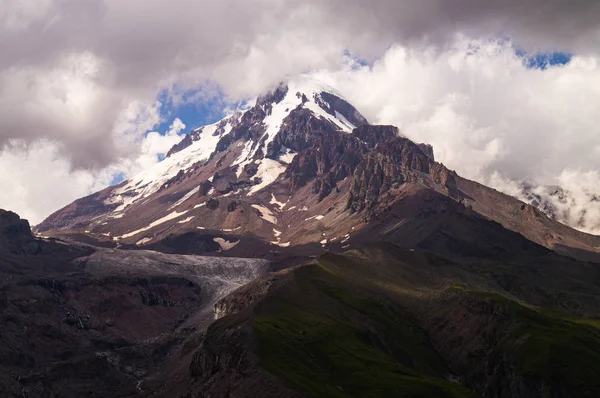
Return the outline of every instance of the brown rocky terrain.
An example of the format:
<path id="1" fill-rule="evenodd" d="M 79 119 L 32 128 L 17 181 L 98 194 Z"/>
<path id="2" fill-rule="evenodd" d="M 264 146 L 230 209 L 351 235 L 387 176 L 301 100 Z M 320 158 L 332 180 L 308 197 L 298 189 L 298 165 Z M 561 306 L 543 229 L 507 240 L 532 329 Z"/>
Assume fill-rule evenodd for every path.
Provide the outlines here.
<path id="1" fill-rule="evenodd" d="M 84 245 L 74 245 L 58 240 L 34 238 L 27 222 L 11 212 L 0 211 L 0 339 L 4 342 L 0 346 L 0 396 L 28 397 L 131 396 L 143 395 L 163 384 L 169 372 L 191 361 L 194 348 L 214 316 L 212 310 L 215 300 L 267 271 L 263 260 L 215 259 L 192 256 L 171 256 L 153 252 L 122 252 L 118 250 L 95 249 Z M 179 374 L 188 377 L 184 371 Z"/>

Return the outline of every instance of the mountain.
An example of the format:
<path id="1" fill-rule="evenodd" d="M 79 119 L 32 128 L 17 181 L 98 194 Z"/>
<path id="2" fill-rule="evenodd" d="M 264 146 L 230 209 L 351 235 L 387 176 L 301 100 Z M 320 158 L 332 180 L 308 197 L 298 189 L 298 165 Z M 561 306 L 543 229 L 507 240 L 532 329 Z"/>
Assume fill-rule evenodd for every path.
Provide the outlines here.
<path id="1" fill-rule="evenodd" d="M 600 238 L 563 225 L 534 206 L 464 178 L 435 160 L 434 147 L 409 141 L 395 126 L 370 125 L 350 103 L 324 84 L 305 78 L 277 86 L 248 107 L 214 124 L 194 130 L 170 150 L 163 162 L 128 180 L 78 200 L 51 215 L 31 233 L 27 222 L 10 212 L 0 214 L 0 339 L 1 396 L 289 397 L 595 397 L 600 395 Z"/>
<path id="2" fill-rule="evenodd" d="M 580 187 L 580 192 L 576 193 L 558 186 L 548 186 L 540 185 L 528 182 L 519 182 L 520 189 L 519 198 L 528 203 L 538 208 L 550 217 L 574 228 L 591 233 L 597 232 L 600 228 L 600 224 L 597 216 L 600 210 L 600 199 L 597 193 L 590 190 L 584 186 Z"/>
<path id="3" fill-rule="evenodd" d="M 128 180 L 76 201 L 53 214 L 35 228 L 39 234 L 73 239 L 102 246 L 159 250 L 168 253 L 206 254 L 245 257 L 249 256 L 280 257 L 315 255 L 321 250 L 341 250 L 384 236 L 378 228 L 369 228 L 385 218 L 386 211 L 413 183 L 440 193 L 538 244 L 578 258 L 597 261 L 600 244 L 600 238 L 573 230 L 555 221 L 533 207 L 480 184 L 462 178 L 435 160 L 433 147 L 425 144 L 416 144 L 402 136 L 396 127 L 370 125 L 356 109 L 329 87 L 313 79 L 304 79 L 280 85 L 265 95 L 258 97 L 254 105 L 245 110 L 233 113 L 217 123 L 194 130 L 170 150 L 166 158 L 155 166 Z"/>

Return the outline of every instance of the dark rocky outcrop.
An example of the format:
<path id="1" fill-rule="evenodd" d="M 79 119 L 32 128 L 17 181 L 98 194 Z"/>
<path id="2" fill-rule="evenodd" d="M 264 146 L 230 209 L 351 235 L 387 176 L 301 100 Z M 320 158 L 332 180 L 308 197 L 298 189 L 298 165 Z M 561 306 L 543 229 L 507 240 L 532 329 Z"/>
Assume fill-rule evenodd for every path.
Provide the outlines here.
<path id="1" fill-rule="evenodd" d="M 168 253 L 186 253 L 199 255 L 217 252 L 220 248 L 219 244 L 214 241 L 212 236 L 192 231 L 177 235 L 169 235 L 159 242 L 145 246 L 149 249 Z"/>
<path id="2" fill-rule="evenodd" d="M 321 92 L 314 97 L 317 104 L 333 116 L 336 116 L 336 112 L 344 116 L 351 124 L 357 127 L 364 125 L 368 123 L 366 119 L 350 104 L 346 101 L 331 93 L 325 92 Z"/>
<path id="3" fill-rule="evenodd" d="M 214 174 L 213 179 L 212 185 L 215 189 L 216 193 L 220 195 L 226 194 L 232 191 L 238 185 L 236 171 L 231 167 L 227 167 Z"/>
<path id="4" fill-rule="evenodd" d="M 286 83 L 281 82 L 269 92 L 265 94 L 261 95 L 257 98 L 256 105 L 262 107 L 265 111 L 267 115 L 271 114 L 272 106 L 274 104 L 276 104 L 282 101 L 286 95 L 289 89 Z"/>
<path id="5" fill-rule="evenodd" d="M 433 146 L 429 144 L 421 143 L 419 144 L 417 144 L 424 154 L 427 155 L 433 162 L 435 159 Z"/>
<path id="6" fill-rule="evenodd" d="M 389 138 L 399 136 L 399 131 L 397 127 L 389 125 L 364 125 L 354 129 L 351 134 L 355 136 L 360 140 L 367 145 L 368 148 L 371 149 L 375 148 L 378 144 L 384 141 Z"/>
<path id="7" fill-rule="evenodd" d="M 210 198 L 206 203 L 206 207 L 211 210 L 216 210 L 218 209 L 220 204 L 218 199 L 214 198 Z"/>
<path id="8" fill-rule="evenodd" d="M 286 174 L 290 179 L 290 190 L 294 191 L 305 185 L 311 180 L 317 178 L 313 184 L 313 191 L 319 195 L 319 200 L 328 195 L 338 182 L 351 175 L 367 151 L 366 146 L 353 136 L 339 131 L 334 131 L 323 133 L 315 134 L 312 140 L 313 144 L 310 148 L 301 152 L 295 157 L 286 170 Z"/>
<path id="9" fill-rule="evenodd" d="M 283 148 L 287 148 L 295 152 L 299 152 L 315 145 L 314 139 L 318 133 L 323 132 L 334 131 L 338 129 L 336 125 L 327 120 L 316 117 L 309 109 L 298 107 L 290 112 L 290 113 L 284 120 L 279 133 L 268 145 L 266 153 L 266 158 L 277 159 Z"/>
<path id="10" fill-rule="evenodd" d="M 368 153 L 354 171 L 350 194 L 347 207 L 353 211 L 359 212 L 365 209 L 372 209 L 378 204 L 386 205 L 381 200 L 382 195 L 391 190 L 398 188 L 405 183 L 426 183 L 427 176 L 451 197 L 458 198 L 458 190 L 456 186 L 455 174 L 444 166 L 431 160 L 418 146 L 408 139 L 403 137 L 397 137 L 389 139 L 378 145 L 376 149 Z"/>
<path id="11" fill-rule="evenodd" d="M 233 143 L 240 139 L 252 140 L 256 146 L 258 143 L 259 139 L 263 134 L 265 130 L 264 119 L 267 114 L 263 108 L 263 107 L 257 104 L 242 115 L 239 121 L 235 123 L 230 133 L 222 137 L 217 144 L 213 155 L 226 150 Z"/>
<path id="12" fill-rule="evenodd" d="M 227 207 L 227 211 L 230 212 L 234 212 L 236 210 L 237 206 L 238 205 L 236 201 L 232 201 L 228 203 Z"/>
<path id="13" fill-rule="evenodd" d="M 161 187 L 161 189 L 165 189 L 171 186 L 184 180 L 186 175 L 185 171 L 181 169 L 178 172 L 175 176 L 166 181 Z"/>
<path id="14" fill-rule="evenodd" d="M 15 254 L 37 254 L 40 249 L 39 243 L 35 240 L 31 232 L 30 226 L 28 221 L 20 218 L 16 213 L 0 209 L 0 250 L 6 249 Z"/>
<path id="15" fill-rule="evenodd" d="M 205 196 L 209 193 L 212 187 L 212 183 L 210 181 L 206 180 L 199 184 L 199 189 L 198 194 L 200 197 Z"/>

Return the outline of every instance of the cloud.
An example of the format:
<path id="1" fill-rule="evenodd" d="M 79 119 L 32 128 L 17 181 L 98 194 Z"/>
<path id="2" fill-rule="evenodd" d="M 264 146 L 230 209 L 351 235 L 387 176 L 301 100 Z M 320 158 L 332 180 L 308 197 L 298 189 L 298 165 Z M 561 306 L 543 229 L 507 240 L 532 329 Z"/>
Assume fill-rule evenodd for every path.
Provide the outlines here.
<path id="1" fill-rule="evenodd" d="M 600 183 L 593 178 L 599 171 L 600 138 L 597 127 L 600 123 L 600 69 L 599 58 L 592 56 L 574 56 L 568 64 L 531 69 L 526 59 L 516 53 L 514 44 L 507 40 L 485 41 L 460 37 L 453 46 L 442 52 L 425 47 L 417 49 L 399 45 L 393 47 L 371 66 L 349 65 L 344 71 L 319 73 L 321 77 L 339 90 L 372 122 L 399 126 L 403 134 L 416 141 L 433 144 L 437 158 L 462 176 L 488 184 L 516 196 L 521 196 L 521 187 L 516 183 L 526 180 L 545 185 L 559 185 L 569 190 L 572 200 L 568 203 L 556 203 L 560 220 L 587 230 L 600 230 L 600 203 L 592 198 L 600 196 Z M 580 222 L 582 210 L 587 207 L 588 211 Z M 578 188 L 578 184 L 585 184 L 585 189 Z"/>
<path id="2" fill-rule="evenodd" d="M 86 196 L 107 186 L 121 175 L 133 175 L 155 164 L 160 156 L 164 156 L 172 146 L 181 140 L 185 125 L 180 119 L 175 119 L 166 133 L 150 132 L 135 144 L 139 149 L 135 157 L 125 158 L 118 162 L 98 170 L 73 169 L 71 163 L 58 142 L 46 140 L 38 140 L 28 144 L 23 140 L 11 140 L 0 154 L 0 186 L 4 187 L 0 192 L 0 204 L 21 215 L 29 220 L 34 225 L 40 222 L 51 213 L 61 207 L 79 198 Z M 122 134 L 127 137 L 127 129 L 136 129 L 145 124 L 151 126 L 156 115 L 156 105 L 149 108 L 139 106 L 128 109 L 128 117 L 121 121 Z"/>
<path id="3" fill-rule="evenodd" d="M 141 144 L 156 124 L 156 100 L 165 92 L 177 101 L 197 99 L 198 87 L 217 87 L 226 97 L 225 105 L 254 95 L 284 78 L 308 71 L 342 69 L 346 51 L 381 67 L 394 62 L 400 48 L 423 55 L 422 65 L 431 75 L 441 70 L 439 59 L 453 54 L 457 33 L 472 38 L 510 38 L 515 47 L 526 50 L 565 50 L 578 55 L 569 65 L 581 64 L 565 84 L 583 85 L 576 74 L 592 64 L 598 54 L 600 4 L 595 1 L 574 0 L 568 4 L 561 0 L 528 1 L 416 0 L 306 0 L 209 0 L 201 2 L 190 0 L 3 0 L 0 5 L 0 148 L 6 146 L 0 157 L 7 157 L 18 148 L 36 148 L 42 142 L 52 142 L 52 156 L 67 165 L 65 175 L 80 173 L 97 176 L 121 166 L 130 173 L 145 150 Z M 519 153 L 506 138 L 493 136 L 499 131 L 482 101 L 487 98 L 482 91 L 474 100 L 464 86 L 456 88 L 457 96 L 446 96 L 431 115 L 405 121 L 426 138 L 425 132 L 447 122 L 456 139 L 464 139 L 469 149 L 469 169 L 482 176 L 505 161 L 502 170 L 510 174 L 529 166 L 515 164 L 504 153 Z M 494 69 L 499 61 L 476 56 L 470 61 L 455 61 L 464 71 L 486 68 L 500 76 L 506 72 Z M 445 91 L 429 89 L 427 96 L 417 100 L 430 103 L 435 95 Z M 452 145 L 446 142 L 439 148 L 450 160 Z M 557 95 L 552 89 L 570 91 L 559 87 L 546 88 L 542 95 Z M 545 126 L 543 121 L 538 124 L 532 137 L 538 137 Z M 488 114 L 472 123 L 471 113 Z M 503 94 L 495 106 L 501 106 L 510 99 Z M 431 81 L 449 87 L 441 79 L 430 75 Z M 519 94 L 532 103 L 531 95 L 522 90 Z M 479 73 L 475 80 L 479 85 L 486 79 Z M 132 123 L 132 113 L 145 119 Z M 389 119 L 395 118 L 393 109 L 387 106 Z M 11 207 L 15 203 L 3 201 L 0 206 Z M 452 78 L 453 70 L 442 70 Z M 418 102 L 397 105 L 419 106 Z M 407 82 L 419 89 L 418 82 Z M 539 84 L 545 79 L 535 76 Z"/>
<path id="4" fill-rule="evenodd" d="M 558 0 L 532 1 L 490 1 L 483 3 L 461 0 L 451 2 L 439 0 L 378 1 L 356 0 L 312 0 L 301 2 L 286 0 L 212 0 L 201 2 L 190 0 L 91 0 L 83 2 L 76 0 L 5 0 L 0 7 L 0 72 L 1 86 L 0 145 L 14 138 L 26 139 L 49 138 L 60 141 L 69 151 L 75 165 L 89 168 L 106 166 L 123 155 L 114 141 L 102 139 L 111 131 L 122 110 L 134 101 L 151 102 L 160 91 L 176 85 L 191 90 L 209 80 L 217 82 L 233 100 L 253 95 L 285 77 L 309 70 L 339 66 L 341 55 L 346 49 L 364 58 L 376 59 L 394 42 L 416 46 L 425 43 L 443 50 L 459 31 L 471 36 L 511 36 L 516 43 L 526 48 L 562 48 L 578 52 L 598 50 L 600 4 L 594 1 L 577 1 L 567 4 Z"/>
<path id="5" fill-rule="evenodd" d="M 90 191 L 98 190 L 109 184 L 112 179 L 108 171 L 94 172 L 79 170 L 72 170 L 69 161 L 60 155 L 60 150 L 55 142 L 41 140 L 30 144 L 20 141 L 13 141 L 5 148 L 0 157 L 0 184 L 3 188 L 0 192 L 0 203 L 10 209 L 27 218 L 33 224 L 38 223 L 58 207 L 80 197 L 88 195 Z"/>

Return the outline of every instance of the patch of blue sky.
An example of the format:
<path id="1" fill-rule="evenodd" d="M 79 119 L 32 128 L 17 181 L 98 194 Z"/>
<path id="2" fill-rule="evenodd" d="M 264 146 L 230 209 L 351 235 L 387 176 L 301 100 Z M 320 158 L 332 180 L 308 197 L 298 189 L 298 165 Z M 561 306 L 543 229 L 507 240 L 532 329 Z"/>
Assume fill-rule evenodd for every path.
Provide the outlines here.
<path id="1" fill-rule="evenodd" d="M 346 50 L 344 50 L 343 56 L 348 59 L 351 60 L 351 64 L 353 69 L 357 69 L 361 67 L 370 66 L 372 66 L 372 63 L 370 63 L 365 59 L 361 58 L 356 55 L 351 53 L 347 48 Z"/>
<path id="2" fill-rule="evenodd" d="M 517 50 L 516 54 L 522 58 L 524 63 L 528 68 L 545 70 L 549 67 L 556 66 L 565 65 L 569 63 L 572 58 L 573 54 L 562 52 L 550 52 L 528 53 L 521 50 Z"/>
<path id="3" fill-rule="evenodd" d="M 125 173 L 123 172 L 119 172 L 117 173 L 112 175 L 112 179 L 110 183 L 111 186 L 116 185 L 123 181 L 126 177 Z"/>
<path id="4" fill-rule="evenodd" d="M 186 125 L 185 134 L 200 126 L 211 124 L 221 119 L 225 116 L 225 111 L 229 104 L 225 95 L 219 88 L 204 86 L 197 90 L 187 91 L 183 94 L 179 95 L 174 95 L 172 91 L 165 90 L 159 94 L 158 99 L 161 103 L 160 113 L 162 122 L 153 129 L 161 133 L 167 132 L 174 119 L 178 118 Z"/>

